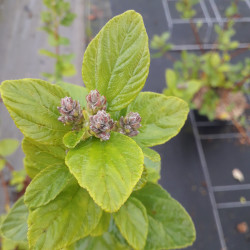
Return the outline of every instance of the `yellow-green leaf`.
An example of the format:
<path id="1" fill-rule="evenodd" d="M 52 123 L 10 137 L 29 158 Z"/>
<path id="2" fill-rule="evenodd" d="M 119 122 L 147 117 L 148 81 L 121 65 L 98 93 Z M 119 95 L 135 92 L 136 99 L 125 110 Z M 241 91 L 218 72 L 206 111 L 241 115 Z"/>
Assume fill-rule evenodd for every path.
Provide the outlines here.
<path id="1" fill-rule="evenodd" d="M 27 138 L 24 138 L 23 142 L 22 143 L 23 150 L 25 154 L 24 165 L 26 170 L 28 174 L 31 178 L 35 177 L 39 172 L 49 166 L 60 164 L 64 164 L 65 155 L 65 148 L 61 145 L 47 145 L 41 144 Z"/>
<path id="2" fill-rule="evenodd" d="M 192 244 L 196 238 L 196 234 L 194 226 L 192 221 L 190 217 L 184 208 L 163 189 L 159 185 L 152 183 L 147 183 L 144 188 L 134 192 L 133 196 L 140 200 L 145 207 L 146 208 L 149 220 L 149 227 L 148 236 L 145 248 L 145 250 L 172 249 L 184 248 Z"/>
<path id="3" fill-rule="evenodd" d="M 126 12 L 111 19 L 91 42 L 88 47 L 84 55 L 82 71 L 83 80 L 88 90 L 96 89 L 107 98 L 108 106 L 108 110 L 113 111 L 120 110 L 128 105 L 138 94 L 143 87 L 147 77 L 149 69 L 150 59 L 148 45 L 148 38 L 141 15 L 132 10 Z"/>
<path id="4" fill-rule="evenodd" d="M 65 187 L 64 191 L 59 194 L 56 198 L 45 206 L 40 207 L 30 212 L 28 220 L 29 229 L 28 234 L 29 245 L 31 249 L 51 249 L 56 250 L 70 245 L 76 241 L 88 235 L 97 225 L 101 217 L 102 211 L 94 202 L 89 195 L 87 191 L 79 186 L 75 180 Z"/>
<path id="5" fill-rule="evenodd" d="M 147 212 L 145 208 L 140 201 L 132 197 L 128 199 L 126 203 L 122 206 L 118 212 L 114 214 L 114 218 L 115 222 L 124 238 L 125 238 L 130 245 L 135 249 L 141 249 L 145 246 L 148 230 L 148 221 Z"/>
<path id="6" fill-rule="evenodd" d="M 138 112 L 142 118 L 141 125 L 142 125 L 139 130 L 139 134 L 132 138 L 139 144 L 143 146 L 149 147 L 164 143 L 166 142 L 179 133 L 186 120 L 189 110 L 187 103 L 178 98 L 174 97 L 167 97 L 161 94 L 154 93 L 150 92 L 142 92 L 128 107 L 127 112 Z"/>
<path id="7" fill-rule="evenodd" d="M 16 125 L 26 137 L 30 138 L 39 142 L 47 144 L 60 144 L 65 133 L 66 133 L 72 128 L 69 126 L 65 126 L 57 120 L 60 115 L 59 111 L 57 110 L 57 106 L 60 106 L 60 100 L 66 96 L 68 96 L 68 93 L 58 86 L 49 83 L 41 80 L 31 79 L 23 79 L 21 80 L 16 80 L 4 81 L 1 85 L 1 94 L 3 101 Z"/>
<path id="8" fill-rule="evenodd" d="M 10 240 L 18 242 L 23 242 L 27 241 L 27 235 L 28 227 L 27 223 L 28 215 L 28 209 L 25 205 L 22 196 L 14 205 L 9 212 L 3 221 L 1 225 L 1 231 L 4 237 L 5 237 Z"/>
<path id="9" fill-rule="evenodd" d="M 98 139 L 93 137 L 77 145 L 74 149 L 70 149 L 66 157 L 66 163 L 72 173 L 78 181 L 80 185 L 88 190 L 91 196 L 102 209 L 108 212 L 113 212 L 117 211 L 130 195 L 134 187 L 140 178 L 143 170 L 143 154 L 139 146 L 130 138 L 124 135 L 117 133 L 112 133 L 110 139 L 102 142 Z"/>
<path id="10" fill-rule="evenodd" d="M 50 166 L 46 168 L 36 175 L 27 188 L 25 194 L 24 198 L 25 204 L 30 208 L 28 209 L 33 209 L 40 206 L 48 204 L 50 201 L 55 199 L 62 191 L 68 183 L 73 178 L 65 164 L 56 165 Z"/>

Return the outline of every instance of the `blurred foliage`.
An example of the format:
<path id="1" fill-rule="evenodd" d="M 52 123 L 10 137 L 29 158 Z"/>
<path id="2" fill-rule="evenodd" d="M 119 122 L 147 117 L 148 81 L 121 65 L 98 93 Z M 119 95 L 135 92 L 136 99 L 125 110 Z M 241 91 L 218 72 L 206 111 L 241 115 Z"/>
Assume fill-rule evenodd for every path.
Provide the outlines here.
<path id="1" fill-rule="evenodd" d="M 167 32 L 165 32 L 160 35 L 161 36 L 155 35 L 154 35 L 152 40 L 151 41 L 150 47 L 155 50 L 158 50 L 159 52 L 152 54 L 153 59 L 154 58 L 157 58 L 162 56 L 167 52 L 173 48 L 171 47 L 173 47 L 171 43 L 168 43 L 169 37 L 170 39 L 170 34 Z"/>
<path id="2" fill-rule="evenodd" d="M 53 82 L 62 81 L 64 77 L 73 76 L 76 72 L 75 66 L 71 63 L 74 58 L 75 54 L 63 54 L 59 51 L 61 46 L 66 46 L 70 45 L 70 41 L 68 38 L 61 36 L 59 31 L 61 26 L 69 27 L 73 22 L 76 16 L 73 12 L 70 11 L 70 1 L 62 0 L 42 0 L 47 9 L 41 13 L 41 19 L 43 23 L 43 27 L 41 29 L 47 33 L 48 37 L 48 42 L 50 46 L 54 47 L 54 52 L 44 49 L 42 49 L 38 52 L 42 55 L 50 57 L 55 60 L 55 65 L 53 73 L 43 73 L 43 76 L 47 78 L 48 80 Z"/>
<path id="3" fill-rule="evenodd" d="M 12 155 L 16 151 L 19 146 L 19 141 L 15 139 L 8 138 L 0 141 L 0 172 L 8 165 L 10 165 L 6 158 L 7 157 Z M 24 186 L 24 182 L 26 178 L 26 174 L 24 169 L 23 169 L 19 171 L 15 171 L 12 167 L 8 169 L 11 171 L 11 176 L 10 185 L 14 186 L 16 187 L 16 191 L 19 192 L 23 190 Z"/>
<path id="4" fill-rule="evenodd" d="M 222 27 L 215 25 L 215 31 L 217 34 L 217 39 L 212 50 L 206 52 L 201 50 L 200 53 L 190 53 L 186 51 L 182 51 L 180 59 L 174 61 L 173 71 L 170 69 L 166 70 L 166 77 L 167 87 L 164 91 L 164 94 L 177 96 L 183 99 L 189 103 L 190 107 L 198 109 L 200 114 L 205 115 L 211 120 L 217 119 L 228 120 L 236 119 L 242 125 L 246 126 L 246 117 L 242 115 L 247 107 L 247 102 L 244 94 L 249 93 L 250 71 L 250 59 L 248 58 L 241 62 L 235 63 L 232 62 L 233 57 L 242 52 L 238 47 L 240 44 L 232 39 L 235 34 L 234 26 L 235 22 L 233 17 L 237 17 L 238 13 L 238 8 L 236 3 L 232 2 L 230 6 L 226 9 L 225 14 L 228 18 L 228 22 Z M 164 51 L 162 48 L 168 48 L 173 46 L 168 42 L 169 36 L 164 36 L 165 32 L 162 36 L 154 36 L 151 43 L 151 48 L 157 50 L 157 55 L 164 56 L 169 49 Z M 193 7 L 198 1 L 189 1 L 179 0 L 176 6 L 177 10 L 182 13 L 182 17 L 191 19 L 195 15 L 195 11 L 191 11 Z"/>
<path id="5" fill-rule="evenodd" d="M 198 2 L 199 4 L 199 0 L 179 0 L 176 4 L 176 8 L 179 13 L 180 13 L 181 17 L 181 18 L 185 19 L 189 19 L 193 18 L 196 14 L 196 9 L 195 11 L 194 7 Z"/>
<path id="6" fill-rule="evenodd" d="M 25 169 L 23 169 L 19 171 L 12 171 L 11 173 L 12 177 L 10 183 L 10 185 L 15 186 L 17 191 L 17 192 L 21 192 L 24 188 L 25 187 L 24 183 L 27 175 L 26 176 L 26 172 Z"/>

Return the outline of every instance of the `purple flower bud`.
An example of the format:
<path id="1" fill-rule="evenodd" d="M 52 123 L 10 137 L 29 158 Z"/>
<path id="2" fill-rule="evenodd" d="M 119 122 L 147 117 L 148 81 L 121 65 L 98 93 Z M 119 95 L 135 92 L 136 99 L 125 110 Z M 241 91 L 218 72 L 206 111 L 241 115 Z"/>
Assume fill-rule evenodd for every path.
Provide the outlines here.
<path id="1" fill-rule="evenodd" d="M 90 129 L 93 134 L 97 137 L 104 141 L 109 140 L 110 136 L 110 132 L 114 126 L 114 123 L 110 116 L 110 114 L 103 110 L 99 111 L 98 111 L 96 115 L 90 116 L 89 121 L 90 119 Z"/>
<path id="2" fill-rule="evenodd" d="M 70 125 L 72 124 L 74 125 L 79 124 L 82 122 L 83 118 L 82 111 L 80 105 L 78 101 L 74 101 L 71 97 L 66 97 L 61 99 L 61 106 L 57 108 L 61 115 L 58 119 L 60 121 L 66 125 Z"/>
<path id="3" fill-rule="evenodd" d="M 117 130 L 121 133 L 127 135 L 131 137 L 136 136 L 139 132 L 138 130 L 141 126 L 140 121 L 141 123 L 141 118 L 139 114 L 140 113 L 134 112 L 130 112 L 125 118 L 123 117 L 120 118 L 119 125 L 120 128 Z"/>
<path id="4" fill-rule="evenodd" d="M 88 110 L 89 110 L 94 114 L 98 112 L 100 110 L 106 110 L 106 99 L 103 95 L 102 97 L 98 91 L 99 90 L 93 90 L 86 96 L 87 106 Z"/>

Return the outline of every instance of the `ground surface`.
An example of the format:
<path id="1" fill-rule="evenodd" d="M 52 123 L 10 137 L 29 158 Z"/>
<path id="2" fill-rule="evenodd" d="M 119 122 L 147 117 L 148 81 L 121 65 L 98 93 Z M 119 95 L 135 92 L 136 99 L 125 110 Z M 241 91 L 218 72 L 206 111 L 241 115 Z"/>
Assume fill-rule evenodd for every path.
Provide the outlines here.
<path id="1" fill-rule="evenodd" d="M 206 182 L 195 142 L 195 138 L 190 120 L 189 119 L 180 134 L 164 145 L 154 148 L 161 154 L 162 162 L 162 177 L 160 182 L 165 189 L 186 208 L 193 218 L 197 232 L 197 239 L 193 246 L 187 249 L 194 250 L 220 250 L 221 246 Z M 38 49 L 46 47 L 46 35 L 36 29 L 40 26 L 39 13 L 42 5 L 34 0 L 17 1 L 13 0 L 1 0 L 0 5 L 0 53 L 1 57 L 0 74 L 0 80 L 30 77 L 39 78 L 41 72 L 50 70 L 51 65 L 37 54 Z M 142 14 L 150 40 L 154 34 L 160 34 L 168 29 L 162 1 L 158 0 L 128 0 L 124 1 L 118 0 L 83 0 L 72 1 L 73 9 L 78 13 L 78 18 L 70 31 L 65 31 L 72 41 L 71 51 L 77 55 L 75 62 L 78 68 L 78 74 L 70 82 L 77 84 L 81 83 L 80 70 L 83 52 L 84 34 L 84 24 L 88 26 L 86 19 L 83 25 L 83 13 L 96 13 L 96 9 L 100 10 L 96 18 L 92 19 L 88 33 L 88 37 L 93 36 L 110 17 L 121 13 L 129 9 L 134 9 Z M 212 185 L 216 186 L 233 185 L 238 184 L 232 177 L 231 172 L 233 168 L 240 168 L 245 176 L 245 184 L 250 184 L 250 175 L 249 162 L 250 152 L 249 147 L 239 145 L 238 140 L 203 140 L 202 143 Z M 250 216 L 249 207 L 242 207 L 238 208 L 220 209 L 219 213 L 226 244 L 228 250 L 245 250 L 250 249 L 249 234 L 243 235 L 238 233 L 235 228 L 238 223 L 245 221 L 250 224 Z M 166 59 L 152 59 L 148 78 L 144 90 L 160 92 L 166 87 L 164 76 L 165 69 L 173 65 Z M 0 108 L 1 120 L 1 138 L 10 137 L 22 139 L 22 137 L 9 117 L 2 104 Z M 250 201 L 250 189 L 230 192 L 215 192 L 216 203 L 229 202 L 237 202 L 243 196 Z M 9 160 L 18 168 L 21 168 L 23 155 L 20 148 L 16 155 Z M 220 126 L 209 130 L 205 128 L 199 133 L 222 133 L 225 129 Z M 179 27 L 174 39 L 180 40 L 186 29 Z M 3 212 L 3 197 L 0 190 L 0 207 Z M 249 31 L 244 38 L 250 42 Z M 178 52 L 173 52 L 173 56 L 178 56 Z M 194 42 L 188 36 L 189 42 Z"/>

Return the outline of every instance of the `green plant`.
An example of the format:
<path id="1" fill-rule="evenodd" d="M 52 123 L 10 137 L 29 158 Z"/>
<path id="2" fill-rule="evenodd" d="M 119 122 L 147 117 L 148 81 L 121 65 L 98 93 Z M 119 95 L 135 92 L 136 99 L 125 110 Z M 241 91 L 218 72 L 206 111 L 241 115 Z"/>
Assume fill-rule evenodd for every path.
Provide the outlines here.
<path id="1" fill-rule="evenodd" d="M 66 0 L 43 0 L 44 5 L 46 6 L 47 10 L 42 12 L 41 15 L 42 22 L 45 23 L 41 29 L 48 34 L 48 41 L 49 45 L 55 48 L 54 52 L 42 48 L 39 52 L 41 54 L 53 58 L 55 61 L 55 67 L 53 73 L 43 73 L 43 76 L 47 78 L 50 81 L 55 82 L 62 81 L 64 77 L 68 77 L 74 75 L 76 72 L 75 66 L 71 63 L 74 58 L 74 54 L 62 54 L 60 46 L 67 46 L 70 44 L 70 40 L 68 38 L 61 36 L 59 31 L 61 26 L 65 26 L 69 27 L 75 19 L 76 15 L 70 11 L 70 3 Z"/>
<path id="2" fill-rule="evenodd" d="M 239 49 L 234 52 L 230 52 L 238 48 L 239 43 L 232 39 L 235 33 L 234 26 L 235 22 L 233 17 L 237 16 L 237 5 L 234 1 L 226 10 L 226 15 L 229 21 L 222 27 L 216 24 L 215 29 L 217 35 L 217 39 L 211 50 L 206 52 L 203 49 L 203 45 L 199 43 L 200 39 L 196 39 L 201 49 L 198 54 L 182 51 L 181 58 L 177 60 L 170 58 L 174 62 L 173 69 L 166 69 L 166 76 L 167 88 L 163 91 L 165 95 L 176 96 L 181 98 L 189 103 L 190 108 L 198 109 L 199 113 L 208 117 L 209 120 L 219 119 L 222 120 L 231 120 L 242 135 L 245 142 L 249 141 L 247 133 L 248 126 L 246 120 L 245 112 L 248 107 L 245 95 L 249 93 L 248 83 L 250 82 L 250 61 L 247 57 L 244 62 L 234 63 L 233 58 L 247 49 Z M 166 52 L 162 53 L 162 47 L 167 46 L 166 42 L 159 47 L 155 46 L 154 37 L 151 43 L 151 47 L 158 50 L 162 55 L 166 55 Z M 190 19 L 191 28 L 194 29 L 194 25 Z M 197 38 L 198 31 L 195 29 L 194 34 Z"/>
<path id="3" fill-rule="evenodd" d="M 199 0 L 179 0 L 176 4 L 176 8 L 181 15 L 182 18 L 187 19 L 193 18 L 196 14 L 196 10 L 193 8 L 198 2 L 199 4 Z"/>
<path id="4" fill-rule="evenodd" d="M 25 169 L 32 180 L 23 197 L 19 199 L 2 222 L 1 229 L 3 236 L 7 239 L 28 245 L 32 249 L 173 249 L 182 248 L 192 244 L 195 239 L 195 230 L 191 219 L 183 207 L 175 200 L 157 183 L 160 177 L 160 155 L 149 147 L 164 143 L 177 134 L 185 122 L 188 112 L 188 105 L 180 99 L 150 92 L 140 92 L 147 78 L 150 60 L 147 35 L 141 16 L 133 11 L 127 11 L 109 21 L 91 42 L 84 55 L 82 73 L 86 88 L 65 83 L 54 85 L 41 80 L 27 79 L 2 82 L 1 92 L 4 103 L 17 126 L 25 136 L 22 144 L 25 155 Z"/>

